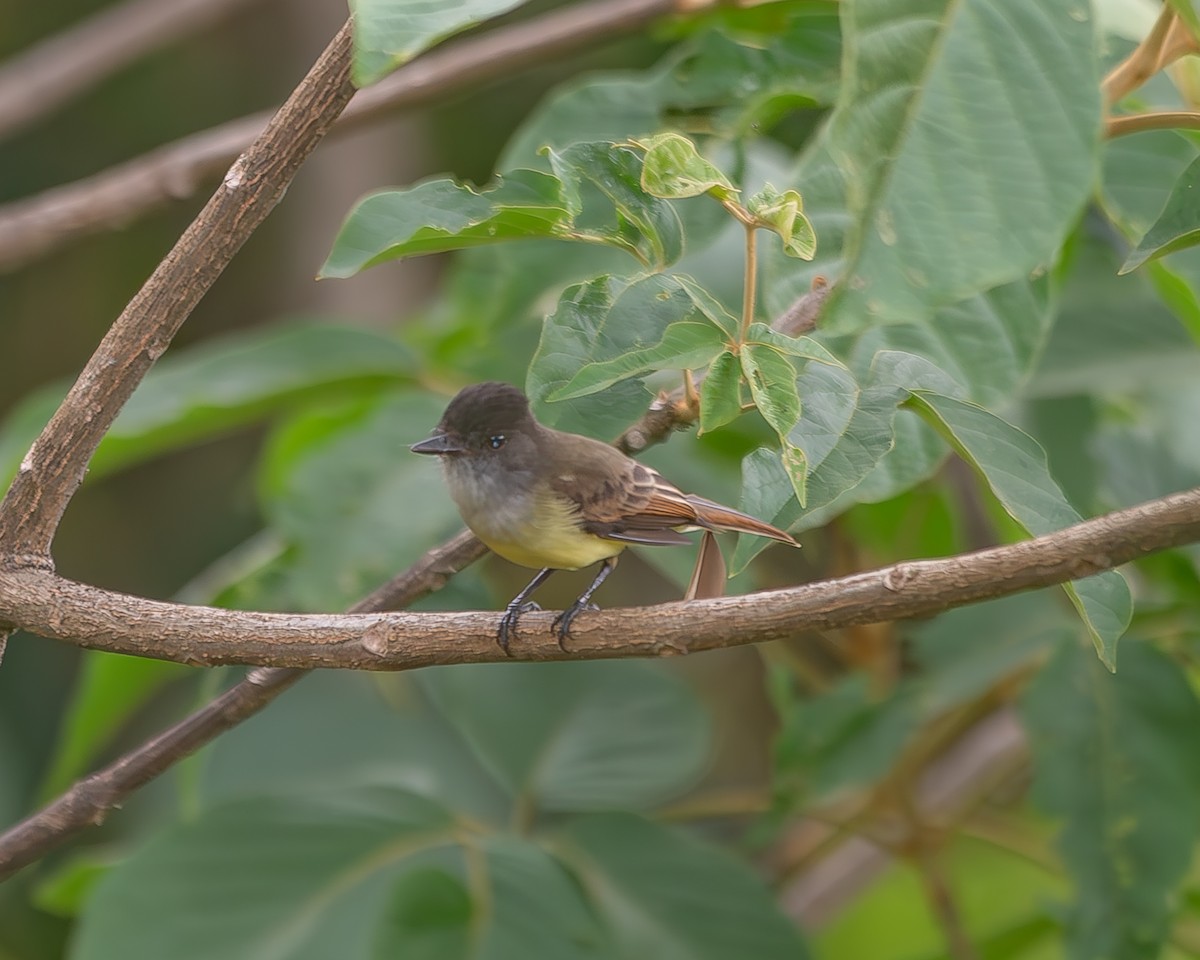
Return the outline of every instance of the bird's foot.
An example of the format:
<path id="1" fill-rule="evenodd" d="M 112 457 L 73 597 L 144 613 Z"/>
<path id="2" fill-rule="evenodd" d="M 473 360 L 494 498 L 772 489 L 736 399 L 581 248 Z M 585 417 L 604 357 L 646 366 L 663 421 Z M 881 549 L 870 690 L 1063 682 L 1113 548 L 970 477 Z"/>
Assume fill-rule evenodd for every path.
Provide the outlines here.
<path id="1" fill-rule="evenodd" d="M 565 641 L 570 639 L 570 627 L 576 617 L 581 613 L 587 611 L 596 611 L 600 609 L 595 603 L 581 603 L 577 602 L 565 610 L 556 617 L 551 626 L 551 632 L 557 639 L 559 647 L 565 652 L 569 652 L 565 645 Z"/>
<path id="2" fill-rule="evenodd" d="M 497 642 L 506 655 L 510 655 L 509 646 L 510 640 L 515 634 L 518 621 L 521 615 L 527 612 L 542 610 L 536 602 L 529 601 L 521 604 L 510 604 L 506 609 L 501 619 L 497 634 Z"/>

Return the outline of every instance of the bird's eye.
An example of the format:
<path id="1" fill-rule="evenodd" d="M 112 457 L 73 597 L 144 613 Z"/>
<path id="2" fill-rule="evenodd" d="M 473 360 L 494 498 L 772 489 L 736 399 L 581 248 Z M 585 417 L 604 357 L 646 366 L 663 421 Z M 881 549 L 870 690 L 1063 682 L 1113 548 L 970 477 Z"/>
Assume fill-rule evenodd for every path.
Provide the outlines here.
<path id="1" fill-rule="evenodd" d="M 500 449 L 505 443 L 507 438 L 503 435 L 494 435 L 489 438 L 489 443 L 492 449 Z"/>

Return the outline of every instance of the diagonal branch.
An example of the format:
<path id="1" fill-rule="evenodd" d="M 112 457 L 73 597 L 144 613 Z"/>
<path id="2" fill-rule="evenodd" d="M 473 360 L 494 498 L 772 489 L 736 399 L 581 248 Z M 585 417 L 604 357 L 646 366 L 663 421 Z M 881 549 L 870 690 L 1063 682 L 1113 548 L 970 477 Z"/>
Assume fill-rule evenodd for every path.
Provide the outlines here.
<path id="1" fill-rule="evenodd" d="M 347 22 L 256 141 L 229 169 L 222 184 L 110 329 L 51 420 L 27 454 L 0 508 L 0 554 L 19 564 L 50 568 L 49 547 L 66 507 L 82 480 L 91 456 L 129 396 L 185 320 L 250 235 L 276 205 L 302 163 L 347 104 L 354 91 L 349 78 L 350 26 Z"/>
<path id="2" fill-rule="evenodd" d="M 143 54 L 216 21 L 257 0 L 130 0 L 106 9 L 15 56 L 0 67 L 0 138 L 9 136 Z"/>
<path id="3" fill-rule="evenodd" d="M 0 272 L 13 270 L 77 238 L 121 226 L 197 191 L 202 183 L 217 176 L 261 131 L 270 114 L 254 114 L 199 132 L 91 177 L 0 206 Z M 678 8 L 677 0 L 595 0 L 457 42 L 415 59 L 378 84 L 357 94 L 332 132 L 344 134 L 392 112 L 438 102 L 458 93 L 589 47 L 602 40 L 635 31 Z"/>

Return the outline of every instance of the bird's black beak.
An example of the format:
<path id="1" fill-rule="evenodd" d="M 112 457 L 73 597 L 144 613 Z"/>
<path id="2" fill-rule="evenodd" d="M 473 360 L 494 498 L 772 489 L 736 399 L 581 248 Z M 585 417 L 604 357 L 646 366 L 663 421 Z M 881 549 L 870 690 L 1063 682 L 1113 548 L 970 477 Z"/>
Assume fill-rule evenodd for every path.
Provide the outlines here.
<path id="1" fill-rule="evenodd" d="M 441 455 L 466 452 L 463 444 L 451 435 L 443 432 L 438 432 L 426 439 L 409 446 L 411 451 L 418 454 Z"/>

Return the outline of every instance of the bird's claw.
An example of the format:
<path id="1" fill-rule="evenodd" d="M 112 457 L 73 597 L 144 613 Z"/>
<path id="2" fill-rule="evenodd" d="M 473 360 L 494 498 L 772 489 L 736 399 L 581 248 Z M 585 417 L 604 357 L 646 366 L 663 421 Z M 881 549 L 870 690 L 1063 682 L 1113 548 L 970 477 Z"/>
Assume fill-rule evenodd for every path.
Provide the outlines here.
<path id="1" fill-rule="evenodd" d="M 528 601 L 518 605 L 509 605 L 502 616 L 497 633 L 497 643 L 507 656 L 511 655 L 509 648 L 510 641 L 515 634 L 519 618 L 524 613 L 534 611 L 540 611 L 541 607 L 535 601 Z"/>
<path id="2" fill-rule="evenodd" d="M 560 648 L 564 653 L 568 652 L 564 642 L 570 638 L 570 627 L 577 615 L 586 611 L 596 611 L 600 609 L 595 603 L 588 603 L 582 604 L 576 603 L 559 614 L 552 623 L 551 632 L 556 638 Z"/>

